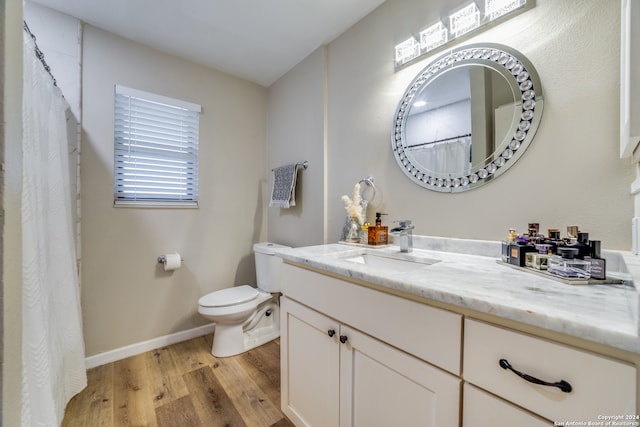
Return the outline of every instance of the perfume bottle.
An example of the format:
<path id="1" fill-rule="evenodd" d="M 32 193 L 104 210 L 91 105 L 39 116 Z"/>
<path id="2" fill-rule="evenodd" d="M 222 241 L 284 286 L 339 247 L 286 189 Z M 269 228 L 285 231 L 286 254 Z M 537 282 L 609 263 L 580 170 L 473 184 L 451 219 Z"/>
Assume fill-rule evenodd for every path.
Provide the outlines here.
<path id="1" fill-rule="evenodd" d="M 517 232 L 514 228 L 510 228 L 506 237 L 502 242 L 502 261 L 508 263 L 510 262 L 510 245 L 515 244 L 517 236 Z"/>
<path id="2" fill-rule="evenodd" d="M 567 278 L 572 278 L 589 279 L 591 275 L 591 263 L 587 261 L 574 258 L 578 255 L 579 250 L 577 248 L 569 247 L 558 247 L 558 255 L 554 255 L 548 258 L 547 272 Z"/>
<path id="3" fill-rule="evenodd" d="M 590 255 L 584 257 L 584 260 L 591 264 L 591 278 L 598 279 L 602 280 L 606 279 L 606 259 L 601 258 L 601 242 L 594 240 L 589 241 L 590 251 Z"/>

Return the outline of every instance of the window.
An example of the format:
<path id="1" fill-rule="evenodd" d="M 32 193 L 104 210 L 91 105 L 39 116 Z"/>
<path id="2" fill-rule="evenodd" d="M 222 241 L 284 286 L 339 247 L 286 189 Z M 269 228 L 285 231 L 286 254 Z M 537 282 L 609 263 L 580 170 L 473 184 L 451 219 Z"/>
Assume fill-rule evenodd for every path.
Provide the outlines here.
<path id="1" fill-rule="evenodd" d="M 186 102 L 116 85 L 115 90 L 114 159 L 114 205 L 124 205 L 170 207 L 198 207 L 198 143 L 200 106 Z"/>

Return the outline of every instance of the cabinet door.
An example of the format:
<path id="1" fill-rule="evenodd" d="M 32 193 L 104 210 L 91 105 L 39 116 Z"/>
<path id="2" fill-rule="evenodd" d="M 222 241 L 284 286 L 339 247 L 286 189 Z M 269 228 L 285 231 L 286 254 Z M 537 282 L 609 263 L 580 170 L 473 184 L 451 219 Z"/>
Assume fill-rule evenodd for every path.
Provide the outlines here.
<path id="1" fill-rule="evenodd" d="M 463 422 L 462 427 L 484 427 L 507 426 L 546 427 L 554 424 L 550 422 L 529 413 L 515 406 L 476 388 L 466 383 L 464 389 L 464 393 Z"/>
<path id="2" fill-rule="evenodd" d="M 281 400 L 282 410 L 296 426 L 323 427 L 336 427 L 339 423 L 339 354 L 340 348 L 338 344 L 339 326 L 335 321 L 289 299 L 281 297 Z M 330 330 L 336 332 L 333 337 L 328 336 Z"/>
<path id="3" fill-rule="evenodd" d="M 353 329 L 343 326 L 340 335 L 347 338 L 346 343 L 340 346 L 341 371 L 340 410 L 340 427 L 376 427 L 405 426 L 442 427 L 459 427 L 459 410 L 460 380 L 444 371 Z"/>

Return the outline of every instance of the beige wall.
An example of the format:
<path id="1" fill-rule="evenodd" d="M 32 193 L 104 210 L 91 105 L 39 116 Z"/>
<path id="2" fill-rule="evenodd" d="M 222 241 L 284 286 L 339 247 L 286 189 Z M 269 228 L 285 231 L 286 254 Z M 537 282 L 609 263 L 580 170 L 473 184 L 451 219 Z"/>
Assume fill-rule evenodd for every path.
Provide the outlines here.
<path id="1" fill-rule="evenodd" d="M 302 246 L 322 243 L 324 239 L 325 209 L 324 185 L 325 169 L 325 87 L 324 83 L 325 67 L 325 48 L 319 48 L 269 88 L 268 101 L 267 163 L 268 179 L 268 197 L 270 197 L 273 181 L 271 169 L 287 164 L 308 161 L 310 166 L 305 170 L 299 171 L 296 193 L 296 206 L 286 209 L 272 207 L 268 208 L 268 240 L 274 242 L 291 246 Z"/>
<path id="2" fill-rule="evenodd" d="M 197 299 L 206 293 L 238 284 L 256 282 L 252 244 L 265 239 L 265 182 L 266 89 L 240 79 L 166 55 L 87 25 L 84 30 L 83 51 L 83 134 L 81 183 L 83 212 L 82 239 L 83 272 L 82 301 L 87 356 L 191 328 L 208 323 L 197 312 Z M 203 105 L 200 124 L 200 209 L 142 209 L 113 207 L 113 97 L 114 83 Z M 165 273 L 156 262 L 158 255 L 179 251 L 184 259 L 184 267 L 172 273 Z"/>
<path id="3" fill-rule="evenodd" d="M 505 44 L 519 50 L 531 60 L 541 77 L 545 98 L 542 122 L 534 141 L 525 154 L 512 169 L 490 184 L 462 194 L 443 194 L 427 190 L 412 183 L 397 166 L 390 147 L 392 119 L 397 103 L 410 81 L 433 58 L 426 58 L 397 72 L 393 68 L 393 47 L 458 5 L 458 0 L 388 0 L 328 46 L 327 209 L 327 241 L 332 242 L 339 238 L 345 215 L 340 195 L 350 193 L 355 181 L 373 174 L 378 190 L 377 208 L 389 214 L 388 220 L 407 218 L 414 220 L 416 234 L 478 239 L 501 240 L 510 226 L 523 232 L 528 222 L 539 222 L 542 229 L 577 224 L 594 239 L 602 240 L 605 248 L 629 250 L 631 246 L 631 221 L 633 204 L 628 190 L 634 176 L 630 161 L 618 159 L 619 95 L 619 58 L 620 2 L 592 0 L 570 1 L 537 0 L 530 10 L 464 41 L 468 43 L 488 42 Z M 286 118 L 290 122 L 308 120 L 308 111 L 298 110 Z M 309 85 L 318 76 L 309 73 Z M 369 221 L 375 210 L 374 206 L 369 209 Z"/>

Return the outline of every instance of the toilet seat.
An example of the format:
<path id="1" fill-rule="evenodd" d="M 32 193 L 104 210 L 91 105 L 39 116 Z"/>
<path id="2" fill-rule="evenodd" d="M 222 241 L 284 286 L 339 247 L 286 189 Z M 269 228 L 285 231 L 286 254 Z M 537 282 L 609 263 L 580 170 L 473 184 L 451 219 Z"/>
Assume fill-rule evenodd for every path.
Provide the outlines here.
<path id="1" fill-rule="evenodd" d="M 236 287 L 228 288 L 207 294 L 200 298 L 198 302 L 201 307 L 207 307 L 211 308 L 218 307 L 227 307 L 242 304 L 253 300 L 257 298 L 259 294 L 259 291 L 248 285 L 244 285 Z"/>

